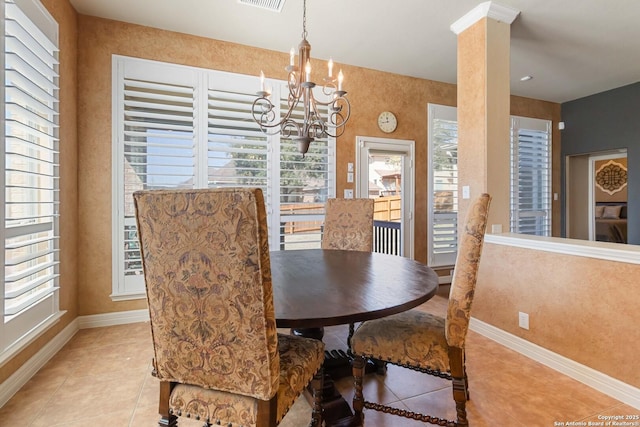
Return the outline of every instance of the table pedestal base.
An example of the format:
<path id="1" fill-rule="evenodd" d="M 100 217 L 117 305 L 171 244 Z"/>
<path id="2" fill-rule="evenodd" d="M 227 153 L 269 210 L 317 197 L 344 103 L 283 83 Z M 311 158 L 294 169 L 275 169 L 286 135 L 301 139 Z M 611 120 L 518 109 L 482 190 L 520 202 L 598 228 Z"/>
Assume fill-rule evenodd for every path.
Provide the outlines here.
<path id="1" fill-rule="evenodd" d="M 323 419 L 328 427 L 359 427 L 361 423 L 354 417 L 349 403 L 344 399 L 335 386 L 334 380 L 352 375 L 351 366 L 351 359 L 346 352 L 339 350 L 333 350 L 329 351 L 325 351 L 324 371 L 323 408 Z M 293 335 L 300 336 L 322 340 L 324 333 L 324 328 L 307 328 L 305 329 L 290 329 Z M 304 393 L 309 401 L 312 397 L 310 393 Z"/>

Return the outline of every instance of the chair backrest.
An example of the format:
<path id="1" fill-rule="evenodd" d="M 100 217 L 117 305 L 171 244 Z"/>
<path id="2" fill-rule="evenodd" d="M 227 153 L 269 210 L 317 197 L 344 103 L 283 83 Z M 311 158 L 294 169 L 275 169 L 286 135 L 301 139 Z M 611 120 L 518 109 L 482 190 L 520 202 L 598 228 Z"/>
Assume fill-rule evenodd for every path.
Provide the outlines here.
<path id="1" fill-rule="evenodd" d="M 155 357 L 154 361 L 157 377 L 162 380 L 195 385 L 268 400 L 276 393 L 279 381 L 279 364 L 265 208 L 262 192 L 258 189 L 225 188 L 221 189 L 140 191 L 133 193 L 150 317 Z"/>
<path id="2" fill-rule="evenodd" d="M 374 203 L 373 199 L 357 198 L 359 199 L 345 199 L 335 198 L 327 200 L 323 234 L 321 247 L 324 249 L 347 250 L 371 252 L 373 248 L 373 225 Z"/>
<path id="3" fill-rule="evenodd" d="M 488 211 L 491 198 L 488 194 L 481 194 L 471 205 L 466 217 L 464 228 L 460 234 L 457 257 L 450 291 L 446 322 L 446 338 L 450 347 L 464 348 L 470 317 L 470 312 L 475 290 L 477 275 L 487 222 Z"/>

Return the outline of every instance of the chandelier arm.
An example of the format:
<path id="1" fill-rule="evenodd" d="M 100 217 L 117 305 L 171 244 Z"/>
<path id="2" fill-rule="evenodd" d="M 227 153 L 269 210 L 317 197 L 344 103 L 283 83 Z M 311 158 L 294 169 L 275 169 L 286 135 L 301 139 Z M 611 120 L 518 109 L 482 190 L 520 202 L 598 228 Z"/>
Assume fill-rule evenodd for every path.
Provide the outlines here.
<path id="1" fill-rule="evenodd" d="M 310 122 L 308 127 L 310 136 L 314 138 L 318 138 L 323 136 L 326 135 L 326 124 L 323 120 L 319 119 L 317 119 Z"/>
<path id="2" fill-rule="evenodd" d="M 301 93 L 302 88 L 300 84 L 301 83 L 300 76 L 298 72 L 298 67 L 292 66 L 288 66 L 287 68 L 289 71 L 288 83 L 287 85 L 289 92 L 289 98 L 299 98 Z"/>
<path id="3" fill-rule="evenodd" d="M 344 133 L 346 124 L 349 119 L 350 115 L 350 105 L 347 99 L 344 97 L 345 108 L 341 107 L 329 115 L 325 131 L 325 133 L 329 136 L 336 138 L 340 136 Z M 331 128 L 336 132 L 329 132 Z M 347 112 L 344 115 L 343 112 Z"/>
<path id="4" fill-rule="evenodd" d="M 281 127 L 286 124 L 287 121 L 293 121 L 290 117 L 293 110 L 293 108 L 290 109 L 280 121 L 275 122 L 275 105 L 265 96 L 261 96 L 253 101 L 251 112 L 253 119 L 258 125 L 263 133 L 270 135 L 274 135 L 280 133 L 280 130 L 269 134 L 268 130 L 274 128 Z"/>
<path id="5" fill-rule="evenodd" d="M 291 129 L 292 127 L 295 131 L 295 135 L 299 137 L 299 136 L 303 134 L 301 133 L 302 131 L 300 125 L 292 119 L 285 119 L 287 120 L 283 120 L 281 128 L 282 130 L 282 135 L 287 138 L 292 137 L 292 133 Z"/>

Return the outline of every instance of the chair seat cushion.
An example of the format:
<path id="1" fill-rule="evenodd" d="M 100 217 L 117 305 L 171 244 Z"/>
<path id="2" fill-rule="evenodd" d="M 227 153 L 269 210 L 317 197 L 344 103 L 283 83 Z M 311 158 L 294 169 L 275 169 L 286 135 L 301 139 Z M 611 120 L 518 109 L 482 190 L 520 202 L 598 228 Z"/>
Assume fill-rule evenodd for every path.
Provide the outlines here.
<path id="1" fill-rule="evenodd" d="M 213 423 L 220 421 L 222 425 L 227 425 L 248 427 L 256 425 L 258 401 L 252 397 L 215 390 L 184 384 L 178 384 L 173 389 L 168 403 L 173 413 L 209 421 Z M 324 345 L 321 341 L 288 335 L 278 334 L 278 345 L 280 364 L 279 386 L 277 393 L 278 400 L 277 415 L 278 422 L 282 419 L 296 399 L 320 368 L 324 360 Z"/>
<path id="2" fill-rule="evenodd" d="M 448 351 L 449 348 L 445 336 L 445 319 L 417 310 L 410 310 L 405 312 L 379 319 L 364 322 L 355 332 L 351 342 L 352 350 L 354 354 L 397 364 L 408 365 L 445 372 L 450 370 Z"/>

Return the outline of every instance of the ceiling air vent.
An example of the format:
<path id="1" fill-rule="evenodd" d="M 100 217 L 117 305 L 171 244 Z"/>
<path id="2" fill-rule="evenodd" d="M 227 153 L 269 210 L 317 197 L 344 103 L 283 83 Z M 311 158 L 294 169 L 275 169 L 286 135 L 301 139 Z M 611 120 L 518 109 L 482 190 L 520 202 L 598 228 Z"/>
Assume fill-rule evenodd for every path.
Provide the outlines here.
<path id="1" fill-rule="evenodd" d="M 276 12 L 280 13 L 286 0 L 238 0 L 238 3 L 265 9 Z"/>

